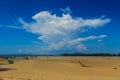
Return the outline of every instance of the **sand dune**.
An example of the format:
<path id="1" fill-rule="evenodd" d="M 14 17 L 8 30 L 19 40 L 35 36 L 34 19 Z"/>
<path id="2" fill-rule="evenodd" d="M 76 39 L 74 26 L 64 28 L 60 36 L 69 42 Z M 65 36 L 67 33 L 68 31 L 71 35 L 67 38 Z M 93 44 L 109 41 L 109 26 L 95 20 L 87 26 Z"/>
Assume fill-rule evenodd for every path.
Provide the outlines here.
<path id="1" fill-rule="evenodd" d="M 120 58 L 113 58 L 107 57 L 103 58 L 87 57 L 79 57 L 75 58 L 69 57 L 38 57 L 40 58 L 35 58 L 27 60 L 23 59 L 16 59 L 14 60 L 14 64 L 4 65 L 0 65 L 0 80 L 120 80 Z M 85 65 L 85 67 L 81 66 L 82 65 L 78 62 L 81 61 L 81 63 Z"/>

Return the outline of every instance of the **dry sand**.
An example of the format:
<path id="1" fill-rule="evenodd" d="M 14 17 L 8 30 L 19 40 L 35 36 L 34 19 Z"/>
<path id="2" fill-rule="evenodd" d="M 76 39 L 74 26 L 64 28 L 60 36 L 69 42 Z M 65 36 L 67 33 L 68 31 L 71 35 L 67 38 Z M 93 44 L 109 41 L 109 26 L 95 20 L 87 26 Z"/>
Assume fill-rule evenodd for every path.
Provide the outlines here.
<path id="1" fill-rule="evenodd" d="M 108 57 L 76 57 L 78 58 L 72 57 L 37 57 L 39 58 L 28 59 L 30 60 L 20 59 L 16 59 L 14 60 L 14 64 L 4 65 L 0 65 L 0 80 L 120 80 L 120 58 L 118 57 L 112 57 L 114 58 Z M 79 62 L 80 61 L 87 67 L 82 67 Z M 5 62 L 4 60 L 0 59 L 0 60 Z"/>

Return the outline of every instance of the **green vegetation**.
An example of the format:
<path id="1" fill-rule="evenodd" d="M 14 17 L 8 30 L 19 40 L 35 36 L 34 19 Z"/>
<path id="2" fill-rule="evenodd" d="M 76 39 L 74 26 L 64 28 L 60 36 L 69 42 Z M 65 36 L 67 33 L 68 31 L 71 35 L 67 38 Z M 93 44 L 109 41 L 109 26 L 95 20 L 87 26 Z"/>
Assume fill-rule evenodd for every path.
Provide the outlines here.
<path id="1" fill-rule="evenodd" d="M 106 53 L 88 53 L 90 54 L 86 53 L 81 53 L 78 52 L 74 53 L 64 53 L 60 55 L 63 56 L 120 56 L 120 53 L 116 54 Z"/>

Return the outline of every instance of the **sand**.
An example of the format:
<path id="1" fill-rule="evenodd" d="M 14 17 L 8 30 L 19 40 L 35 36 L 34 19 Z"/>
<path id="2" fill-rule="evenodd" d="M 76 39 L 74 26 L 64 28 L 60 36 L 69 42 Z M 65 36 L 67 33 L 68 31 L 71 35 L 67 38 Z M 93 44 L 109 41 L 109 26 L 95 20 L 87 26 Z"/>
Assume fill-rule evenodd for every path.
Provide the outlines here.
<path id="1" fill-rule="evenodd" d="M 120 58 L 118 57 L 40 57 L 36 58 L 32 58 L 28 60 L 26 60 L 22 58 L 16 59 L 14 60 L 14 64 L 8 64 L 0 65 L 0 80 L 120 80 Z M 85 66 L 86 67 L 81 66 L 79 62 L 80 60 Z M 1 59 L 0 59 L 1 61 L 3 60 Z M 5 62 L 4 59 L 3 61 Z"/>

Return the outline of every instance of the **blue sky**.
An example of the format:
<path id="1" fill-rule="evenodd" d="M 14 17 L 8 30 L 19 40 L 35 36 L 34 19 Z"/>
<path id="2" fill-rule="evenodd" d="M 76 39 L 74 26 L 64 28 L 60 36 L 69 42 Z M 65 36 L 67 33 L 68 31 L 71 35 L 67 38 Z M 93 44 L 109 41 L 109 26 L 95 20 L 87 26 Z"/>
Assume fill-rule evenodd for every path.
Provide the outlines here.
<path id="1" fill-rule="evenodd" d="M 120 18 L 120 1 L 118 0 L 65 0 L 15 0 L 1 0 L 0 3 L 0 54 L 24 53 L 41 54 L 48 54 L 52 53 L 53 54 L 71 52 L 86 52 L 90 53 L 101 52 L 107 52 L 116 53 L 120 52 L 120 36 L 119 38 L 120 30 L 120 22 L 119 24 Z"/>

